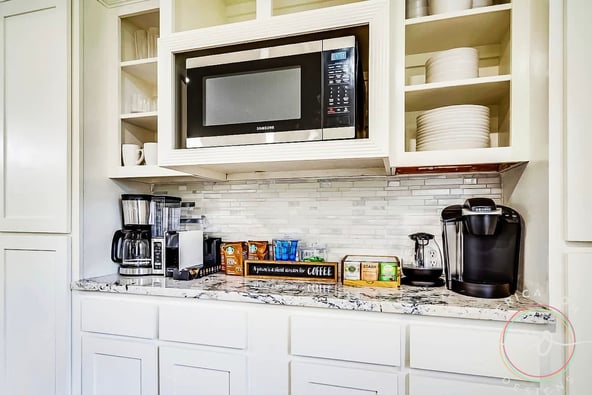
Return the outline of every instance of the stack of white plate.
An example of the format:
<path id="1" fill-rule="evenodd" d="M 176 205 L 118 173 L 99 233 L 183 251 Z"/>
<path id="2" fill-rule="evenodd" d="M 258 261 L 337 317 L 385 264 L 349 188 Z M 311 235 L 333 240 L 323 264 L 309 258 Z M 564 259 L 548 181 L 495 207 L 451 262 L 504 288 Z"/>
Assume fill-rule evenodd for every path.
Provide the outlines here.
<path id="1" fill-rule="evenodd" d="M 468 47 L 461 47 L 448 50 L 437 53 L 428 59 L 425 64 L 426 72 L 426 83 L 447 81 L 478 77 L 478 63 L 479 61 L 477 49 Z"/>
<path id="2" fill-rule="evenodd" d="M 485 6 L 490 6 L 493 4 L 493 0 L 472 0 L 472 8 L 484 7 Z"/>
<path id="3" fill-rule="evenodd" d="M 432 109 L 417 116 L 416 151 L 443 150 L 477 148 L 488 148 L 490 143 L 489 128 L 489 108 L 481 105 L 455 105 Z"/>

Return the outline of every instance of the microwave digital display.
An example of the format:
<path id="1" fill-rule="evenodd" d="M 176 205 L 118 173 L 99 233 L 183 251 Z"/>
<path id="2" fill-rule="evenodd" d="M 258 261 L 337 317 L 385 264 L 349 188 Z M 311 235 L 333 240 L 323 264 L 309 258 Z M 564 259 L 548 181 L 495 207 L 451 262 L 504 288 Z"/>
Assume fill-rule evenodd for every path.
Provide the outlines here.
<path id="1" fill-rule="evenodd" d="M 297 66 L 287 68 L 271 70 L 264 70 L 242 73 L 235 73 L 228 75 L 204 77 L 203 102 L 204 109 L 203 126 L 209 126 L 263 122 L 296 119 L 301 119 L 301 68 Z"/>
<path id="2" fill-rule="evenodd" d="M 340 52 L 335 52 L 331 53 L 331 61 L 347 60 L 347 53 L 344 51 L 338 51 Z"/>

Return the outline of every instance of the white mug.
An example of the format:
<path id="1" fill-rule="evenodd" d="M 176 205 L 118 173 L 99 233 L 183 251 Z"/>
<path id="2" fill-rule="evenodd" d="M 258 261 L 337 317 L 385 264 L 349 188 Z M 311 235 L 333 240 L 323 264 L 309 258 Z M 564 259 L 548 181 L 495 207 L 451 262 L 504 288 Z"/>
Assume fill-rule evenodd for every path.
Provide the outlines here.
<path id="1" fill-rule="evenodd" d="M 122 144 L 122 154 L 123 162 L 124 166 L 132 166 L 139 165 L 144 159 L 144 154 L 143 149 L 141 149 L 139 145 L 133 144 Z"/>
<path id="2" fill-rule="evenodd" d="M 158 161 L 158 144 L 155 142 L 146 142 L 148 143 L 144 143 L 144 152 L 145 164 L 148 165 L 157 165 Z"/>

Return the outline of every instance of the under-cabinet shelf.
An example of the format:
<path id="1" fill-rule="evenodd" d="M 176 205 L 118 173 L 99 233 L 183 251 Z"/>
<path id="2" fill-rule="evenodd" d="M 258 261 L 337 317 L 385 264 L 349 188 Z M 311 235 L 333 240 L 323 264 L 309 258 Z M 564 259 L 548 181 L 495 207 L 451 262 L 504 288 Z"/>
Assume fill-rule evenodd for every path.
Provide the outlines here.
<path id="1" fill-rule="evenodd" d="M 121 62 L 121 70 L 131 75 L 144 81 L 149 84 L 155 84 L 157 77 L 157 58 L 145 58 L 147 59 L 133 60 L 129 61 Z"/>
<path id="2" fill-rule="evenodd" d="M 182 172 L 152 165 L 139 165 L 135 166 L 120 166 L 112 168 L 109 173 L 109 178 L 114 179 L 125 179 L 127 180 L 153 184 L 161 182 L 180 181 L 195 181 L 196 177 L 190 175 Z"/>
<path id="3" fill-rule="evenodd" d="M 432 150 L 409 152 L 400 153 L 401 157 L 399 162 L 399 166 L 404 167 L 443 166 L 458 166 L 470 164 L 502 163 L 525 162 L 527 158 L 517 158 L 513 152 L 511 147 L 491 147 L 489 148 L 439 150 Z"/>
<path id="4" fill-rule="evenodd" d="M 156 110 L 151 112 L 130 113 L 121 115 L 121 120 L 142 128 L 144 129 L 156 131 L 157 129 L 157 114 Z"/>
<path id="5" fill-rule="evenodd" d="M 510 83 L 511 79 L 510 75 L 502 75 L 498 76 L 482 77 L 463 80 L 431 83 L 427 84 L 412 85 L 405 87 L 405 95 L 406 111 L 421 111 L 443 106 L 462 104 L 469 104 L 490 105 L 499 103 L 503 97 L 508 97 L 510 90 Z"/>
<path id="6" fill-rule="evenodd" d="M 409 19 L 405 20 L 406 30 L 406 41 L 405 46 L 407 54 L 412 54 L 438 51 L 458 47 L 473 47 L 490 44 L 494 44 L 504 41 L 504 37 L 509 33 L 510 29 L 512 4 L 508 3 L 499 5 L 478 8 L 443 14 L 434 15 Z"/>

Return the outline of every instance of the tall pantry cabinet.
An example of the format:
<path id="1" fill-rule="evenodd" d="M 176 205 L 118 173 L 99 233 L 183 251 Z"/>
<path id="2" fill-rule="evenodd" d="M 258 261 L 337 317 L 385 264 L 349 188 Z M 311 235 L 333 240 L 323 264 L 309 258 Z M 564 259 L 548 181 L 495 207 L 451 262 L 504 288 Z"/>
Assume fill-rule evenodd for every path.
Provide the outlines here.
<path id="1" fill-rule="evenodd" d="M 592 275 L 592 203 L 592 157 L 590 153 L 592 149 L 592 134 L 590 112 L 590 89 L 592 85 L 592 48 L 590 44 L 592 29 L 588 16 L 592 13 L 592 3 L 588 0 L 563 0 L 563 47 L 564 57 L 562 78 L 563 86 L 563 102 L 558 106 L 563 109 L 562 120 L 565 158 L 563 172 L 565 178 L 564 205 L 564 254 L 566 278 L 566 289 L 564 295 L 568 314 L 576 333 L 576 351 L 569 367 L 567 385 L 569 395 L 576 395 L 590 392 L 590 366 L 592 366 L 592 308 L 590 303 L 589 282 Z M 555 111 L 552 102 L 551 111 Z"/>
<path id="2" fill-rule="evenodd" d="M 71 77 L 71 0 L 12 0 L 0 2 L 0 187 L 0 394 L 39 395 L 61 395 L 70 393 L 70 294 L 69 290 L 72 238 Z"/>

